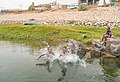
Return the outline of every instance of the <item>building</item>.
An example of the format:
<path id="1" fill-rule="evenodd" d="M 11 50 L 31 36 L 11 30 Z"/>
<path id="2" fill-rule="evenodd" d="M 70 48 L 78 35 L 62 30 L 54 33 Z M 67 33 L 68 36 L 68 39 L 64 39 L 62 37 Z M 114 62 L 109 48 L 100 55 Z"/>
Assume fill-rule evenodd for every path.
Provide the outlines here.
<path id="1" fill-rule="evenodd" d="M 106 6 L 111 4 L 110 0 L 99 0 L 98 6 Z"/>
<path id="2" fill-rule="evenodd" d="M 55 10 L 60 9 L 67 9 L 67 5 L 57 4 L 55 5 L 51 5 L 51 9 Z"/>
<path id="3" fill-rule="evenodd" d="M 60 4 L 55 1 L 54 2 L 47 4 L 41 4 L 37 6 L 35 6 L 35 10 L 40 11 L 44 11 L 53 9 L 52 10 L 62 9 L 66 9 L 67 7 L 67 5 L 64 5 Z"/>
<path id="4" fill-rule="evenodd" d="M 41 4 L 37 6 L 35 6 L 35 10 L 40 11 L 44 11 L 52 9 L 50 8 L 52 7 L 48 4 Z"/>
<path id="5" fill-rule="evenodd" d="M 90 5 L 88 4 L 94 4 L 100 0 L 80 0 L 80 2 Z"/>
<path id="6" fill-rule="evenodd" d="M 51 9 L 55 10 L 58 9 L 66 9 L 67 7 L 67 5 L 60 4 L 55 1 L 52 3 L 50 3 L 51 7 Z"/>

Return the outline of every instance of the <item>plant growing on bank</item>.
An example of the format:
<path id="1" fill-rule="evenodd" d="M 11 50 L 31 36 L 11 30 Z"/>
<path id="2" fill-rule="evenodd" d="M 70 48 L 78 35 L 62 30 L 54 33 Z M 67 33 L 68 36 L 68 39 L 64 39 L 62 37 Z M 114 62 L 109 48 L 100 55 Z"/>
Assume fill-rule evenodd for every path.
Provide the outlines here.
<path id="1" fill-rule="evenodd" d="M 64 25 L 60 26 L 48 25 L 30 25 L 14 24 L 1 24 L 0 27 L 0 38 L 14 39 L 19 40 L 32 40 L 36 41 L 35 40 L 39 41 L 40 40 L 48 40 L 52 42 L 55 41 L 56 44 L 60 42 L 64 41 L 71 38 L 71 39 L 75 39 L 76 40 L 81 41 L 86 44 L 89 44 L 94 39 L 100 38 L 100 37 L 104 32 L 105 34 L 106 28 L 101 27 L 100 29 L 100 27 L 82 26 L 78 26 Z M 112 29 L 113 34 L 117 36 L 120 36 L 120 30 L 116 29 Z M 87 38 L 83 38 L 84 35 L 87 35 Z"/>

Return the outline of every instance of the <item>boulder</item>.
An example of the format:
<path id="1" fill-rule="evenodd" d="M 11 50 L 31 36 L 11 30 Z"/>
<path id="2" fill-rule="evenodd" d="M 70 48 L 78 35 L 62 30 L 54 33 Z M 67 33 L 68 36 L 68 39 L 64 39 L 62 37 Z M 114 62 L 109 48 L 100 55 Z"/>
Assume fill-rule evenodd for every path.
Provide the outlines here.
<path id="1" fill-rule="evenodd" d="M 110 55 L 112 56 L 110 57 L 114 56 L 119 57 L 120 55 L 120 39 L 114 36 L 112 37 L 107 39 L 106 44 L 104 42 L 100 42 L 102 41 L 95 39 L 97 40 L 93 40 L 92 44 L 91 55 L 92 57 L 96 57 L 97 55 L 97 57 L 109 54 Z"/>
<path id="2" fill-rule="evenodd" d="M 98 49 L 92 49 L 90 53 L 92 58 L 96 57 L 100 57 L 101 55 L 100 50 Z"/>
<path id="3" fill-rule="evenodd" d="M 101 43 L 99 39 L 98 41 L 97 39 L 93 41 L 92 44 L 92 48 L 90 54 L 91 52 L 91 57 L 98 57 L 103 56 L 105 52 L 105 48 L 102 41 Z"/>
<path id="4" fill-rule="evenodd" d="M 73 43 L 75 48 L 72 49 L 75 49 L 75 53 L 81 58 L 83 58 L 86 54 L 87 50 L 86 46 L 82 43 L 78 41 L 72 39 L 68 40 Z"/>
<path id="5" fill-rule="evenodd" d="M 119 56 L 120 58 L 120 44 L 116 45 L 112 44 L 110 47 L 110 52 L 111 50 L 112 55 L 118 57 Z"/>

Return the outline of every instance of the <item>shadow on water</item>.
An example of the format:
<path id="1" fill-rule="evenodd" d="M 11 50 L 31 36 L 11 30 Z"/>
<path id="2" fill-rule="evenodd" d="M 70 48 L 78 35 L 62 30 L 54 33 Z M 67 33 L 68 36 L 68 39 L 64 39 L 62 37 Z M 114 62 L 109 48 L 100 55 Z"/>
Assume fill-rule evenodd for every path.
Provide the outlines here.
<path id="1" fill-rule="evenodd" d="M 60 62 L 61 61 L 56 61 L 56 63 L 54 63 L 56 68 L 57 68 L 57 70 L 61 72 L 59 78 L 56 80 L 60 81 L 64 80 L 67 73 L 67 69 L 68 70 L 70 71 L 68 71 L 69 73 L 70 74 L 72 75 L 73 80 L 74 79 L 74 75 L 75 77 L 77 71 L 79 67 L 80 66 L 73 65 L 72 63 L 68 63 L 65 67 L 65 64 Z M 41 66 L 39 67 L 44 66 L 45 66 L 46 70 L 50 73 L 54 71 L 51 66 L 50 62 L 48 61 L 45 63 L 37 63 L 36 66 Z M 71 73 L 70 73 L 71 68 L 72 69 L 75 69 L 71 71 L 73 72 Z"/>

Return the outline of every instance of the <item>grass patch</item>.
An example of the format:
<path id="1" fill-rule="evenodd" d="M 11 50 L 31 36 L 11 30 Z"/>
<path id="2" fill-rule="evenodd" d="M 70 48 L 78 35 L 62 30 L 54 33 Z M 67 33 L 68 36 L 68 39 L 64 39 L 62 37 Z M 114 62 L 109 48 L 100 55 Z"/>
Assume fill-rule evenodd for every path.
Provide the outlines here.
<path id="1" fill-rule="evenodd" d="M 1 24 L 0 27 L 0 38 L 16 39 L 19 40 L 19 39 L 24 40 L 50 40 L 52 43 L 52 40 L 57 40 L 57 41 L 69 39 L 69 38 L 74 39 L 80 41 L 81 41 L 86 44 L 92 41 L 92 40 L 98 38 L 96 39 L 100 38 L 100 37 L 104 32 L 105 34 L 106 28 L 102 27 L 97 27 L 85 26 L 87 27 L 82 26 L 78 26 L 64 25 L 60 26 L 48 25 L 30 25 L 14 24 Z M 117 36 L 120 36 L 120 29 L 112 29 L 113 34 Z M 84 39 L 83 40 L 83 36 L 84 34 L 88 36 L 88 38 Z"/>

